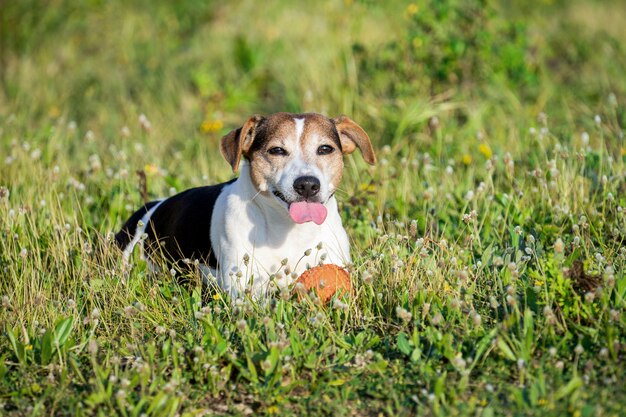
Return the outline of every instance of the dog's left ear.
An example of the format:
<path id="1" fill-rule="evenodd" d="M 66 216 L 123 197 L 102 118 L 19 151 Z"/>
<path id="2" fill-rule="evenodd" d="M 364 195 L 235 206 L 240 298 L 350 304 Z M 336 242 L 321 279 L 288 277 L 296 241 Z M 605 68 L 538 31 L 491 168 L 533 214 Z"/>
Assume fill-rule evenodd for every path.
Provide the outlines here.
<path id="1" fill-rule="evenodd" d="M 242 155 L 246 153 L 250 148 L 254 139 L 256 128 L 258 124 L 263 118 L 262 116 L 254 115 L 245 122 L 242 127 L 232 131 L 222 138 L 220 150 L 225 159 L 231 166 L 235 173 L 238 169 Z"/>
<path id="2" fill-rule="evenodd" d="M 365 131 L 355 122 L 346 116 L 343 115 L 332 119 L 339 134 L 343 153 L 348 154 L 354 152 L 357 147 L 360 150 L 364 159 L 368 164 L 373 165 L 376 163 L 376 157 L 369 137 Z"/>

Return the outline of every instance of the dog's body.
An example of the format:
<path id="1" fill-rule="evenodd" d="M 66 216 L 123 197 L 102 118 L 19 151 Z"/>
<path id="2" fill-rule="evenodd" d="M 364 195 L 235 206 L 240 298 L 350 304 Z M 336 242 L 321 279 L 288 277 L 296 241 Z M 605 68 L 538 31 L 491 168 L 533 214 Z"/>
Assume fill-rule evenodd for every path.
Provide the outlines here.
<path id="1" fill-rule="evenodd" d="M 239 168 L 241 157 L 245 157 L 239 178 L 226 183 L 191 189 L 164 200 L 149 203 L 131 216 L 115 237 L 127 260 L 137 243 L 146 243 L 150 258 L 161 252 L 171 263 L 187 260 L 198 260 L 205 279 L 215 276 L 220 287 L 235 297 L 247 291 L 257 298 L 273 289 L 287 286 L 309 266 L 324 263 L 346 265 L 350 263 L 349 241 L 341 221 L 334 195 L 343 171 L 342 154 L 360 149 L 368 163 L 375 163 L 375 158 L 367 133 L 345 116 L 333 120 L 317 114 L 294 114 L 279 113 L 266 118 L 257 116 L 250 118 L 241 128 L 231 132 L 222 139 L 222 153 L 235 171 Z"/>

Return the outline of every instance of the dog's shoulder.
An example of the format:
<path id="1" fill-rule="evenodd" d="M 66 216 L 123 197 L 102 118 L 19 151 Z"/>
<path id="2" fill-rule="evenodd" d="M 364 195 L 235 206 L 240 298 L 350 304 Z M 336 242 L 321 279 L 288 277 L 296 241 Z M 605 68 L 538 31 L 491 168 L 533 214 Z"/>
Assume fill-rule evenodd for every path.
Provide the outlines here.
<path id="1" fill-rule="evenodd" d="M 150 241 L 161 241 L 161 247 L 170 258 L 175 259 L 187 258 L 192 259 L 205 259 L 211 264 L 215 263 L 213 252 L 210 242 L 211 219 L 217 200 L 224 188 L 233 183 L 235 179 L 224 183 L 188 189 L 163 201 L 154 212 L 150 218 L 146 232 Z"/>

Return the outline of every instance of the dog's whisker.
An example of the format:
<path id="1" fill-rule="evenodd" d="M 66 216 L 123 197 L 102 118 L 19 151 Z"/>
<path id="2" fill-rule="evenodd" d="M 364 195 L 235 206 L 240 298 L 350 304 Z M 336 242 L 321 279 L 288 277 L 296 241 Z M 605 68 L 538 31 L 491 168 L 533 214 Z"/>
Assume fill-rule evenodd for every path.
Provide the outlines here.
<path id="1" fill-rule="evenodd" d="M 261 191 L 258 191 L 250 200 L 250 201 L 254 201 L 258 195 L 259 196 L 261 193 Z"/>

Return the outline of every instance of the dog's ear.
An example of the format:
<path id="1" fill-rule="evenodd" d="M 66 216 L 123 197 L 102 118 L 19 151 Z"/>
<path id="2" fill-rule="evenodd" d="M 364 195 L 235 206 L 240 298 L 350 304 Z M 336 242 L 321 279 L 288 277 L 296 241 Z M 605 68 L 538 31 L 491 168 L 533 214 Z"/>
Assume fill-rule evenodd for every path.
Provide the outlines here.
<path id="1" fill-rule="evenodd" d="M 365 131 L 355 122 L 346 116 L 343 115 L 332 119 L 339 134 L 343 153 L 348 154 L 354 152 L 357 147 L 360 150 L 364 159 L 368 164 L 373 165 L 376 163 L 376 157 L 369 137 Z"/>
<path id="2" fill-rule="evenodd" d="M 222 138 L 220 149 L 222 154 L 226 160 L 231 166 L 235 173 L 238 169 L 242 155 L 246 153 L 250 148 L 254 139 L 256 128 L 258 124 L 263 118 L 262 116 L 254 115 L 247 120 L 241 127 L 232 131 Z"/>

